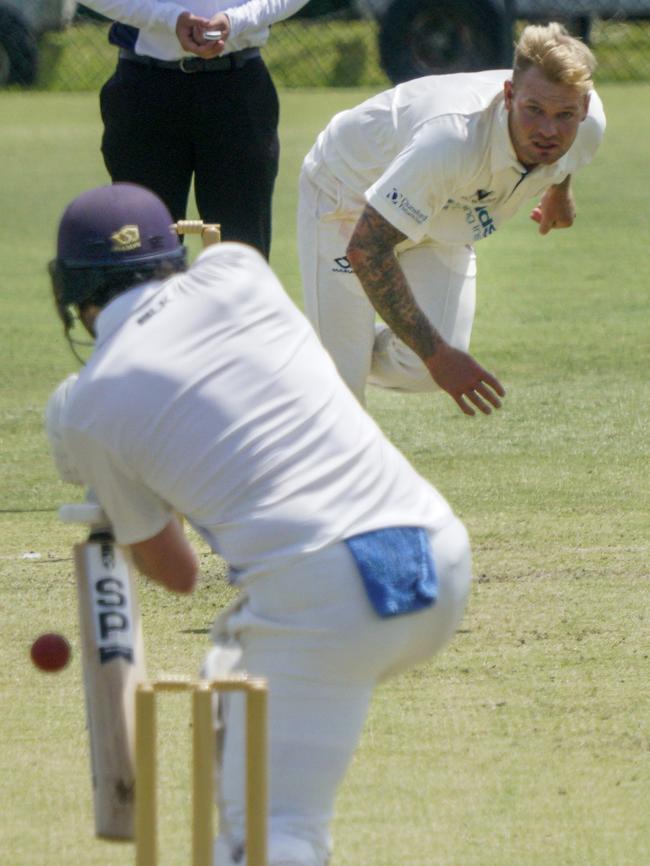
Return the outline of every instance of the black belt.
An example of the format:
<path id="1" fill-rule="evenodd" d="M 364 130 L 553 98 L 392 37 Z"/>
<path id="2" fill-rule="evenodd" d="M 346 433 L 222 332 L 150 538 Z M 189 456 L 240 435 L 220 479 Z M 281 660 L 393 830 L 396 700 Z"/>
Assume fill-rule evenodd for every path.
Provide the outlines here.
<path id="1" fill-rule="evenodd" d="M 258 47 L 251 47 L 207 60 L 197 56 L 189 56 L 173 61 L 167 61 L 144 55 L 137 54 L 129 49 L 121 48 L 119 52 L 120 59 L 147 66 L 179 71 L 186 73 L 223 71 L 241 68 L 250 60 L 261 55 Z"/>

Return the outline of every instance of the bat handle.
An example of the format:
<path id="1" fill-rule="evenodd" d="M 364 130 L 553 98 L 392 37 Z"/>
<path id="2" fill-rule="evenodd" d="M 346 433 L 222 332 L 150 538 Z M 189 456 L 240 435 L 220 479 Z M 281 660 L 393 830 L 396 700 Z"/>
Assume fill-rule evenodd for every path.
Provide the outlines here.
<path id="1" fill-rule="evenodd" d="M 62 505 L 59 509 L 59 519 L 65 523 L 85 524 L 95 526 L 109 525 L 109 521 L 101 506 L 97 503 L 87 502 L 82 503 L 74 503 Z"/>

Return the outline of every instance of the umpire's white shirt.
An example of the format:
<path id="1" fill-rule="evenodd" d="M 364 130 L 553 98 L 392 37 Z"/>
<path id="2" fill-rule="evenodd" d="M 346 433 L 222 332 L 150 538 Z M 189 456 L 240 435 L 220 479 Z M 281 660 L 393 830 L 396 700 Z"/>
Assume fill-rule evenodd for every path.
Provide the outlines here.
<path id="1" fill-rule="evenodd" d="M 131 290 L 112 301 L 97 318 L 97 347 L 74 387 L 64 417 L 64 439 L 85 481 L 94 489 L 122 545 L 148 539 L 164 528 L 174 510 L 182 513 L 242 579 L 357 533 L 390 526 L 421 526 L 436 530 L 452 519 L 448 504 L 391 445 L 342 382 L 308 322 L 291 301 L 262 257 L 250 247 L 228 243 L 205 249 L 188 272 Z"/>
<path id="2" fill-rule="evenodd" d="M 175 60 L 188 55 L 178 41 L 175 31 L 177 19 L 185 11 L 210 19 L 220 12 L 228 14 L 231 30 L 223 55 L 246 48 L 263 46 L 269 38 L 270 25 L 294 15 L 308 0 L 185 0 L 179 3 L 174 0 L 85 0 L 84 5 L 109 18 L 139 29 L 135 49 L 137 53 L 165 60 Z"/>
<path id="3" fill-rule="evenodd" d="M 560 182 L 593 159 L 606 124 L 601 101 L 594 91 L 591 95 L 589 112 L 570 150 L 555 164 L 538 167 L 529 172 L 518 162 L 508 132 L 508 114 L 504 105 L 503 84 L 513 74 L 508 69 L 484 72 L 424 77 L 400 85 L 334 117 L 305 159 L 304 170 L 314 183 L 330 189 L 329 175 L 340 184 L 341 210 L 361 210 L 366 201 L 415 244 L 427 238 L 447 244 L 471 244 L 493 233 L 527 200 Z"/>

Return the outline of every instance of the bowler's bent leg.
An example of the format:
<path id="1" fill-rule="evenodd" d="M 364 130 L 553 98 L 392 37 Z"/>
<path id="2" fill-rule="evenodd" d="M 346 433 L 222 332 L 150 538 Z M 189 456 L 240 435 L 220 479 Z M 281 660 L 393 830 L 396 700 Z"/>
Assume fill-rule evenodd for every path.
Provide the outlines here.
<path id="1" fill-rule="evenodd" d="M 298 214 L 298 247 L 304 294 L 305 313 L 312 324 L 321 342 L 332 358 L 341 377 L 363 405 L 366 382 L 370 369 L 374 332 L 375 311 L 360 285 L 346 257 L 346 250 L 356 219 L 348 218 L 337 209 L 337 200 L 314 185 L 303 171 L 300 181 L 300 196 Z"/>

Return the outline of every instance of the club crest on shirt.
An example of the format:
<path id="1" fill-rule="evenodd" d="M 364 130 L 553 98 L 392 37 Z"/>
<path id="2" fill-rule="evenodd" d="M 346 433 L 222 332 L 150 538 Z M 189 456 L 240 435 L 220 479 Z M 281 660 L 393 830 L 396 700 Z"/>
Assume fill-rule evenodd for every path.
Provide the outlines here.
<path id="1" fill-rule="evenodd" d="M 460 196 L 460 199 L 465 202 L 469 202 L 476 207 L 476 205 L 483 206 L 496 201 L 494 191 L 483 189 L 481 188 L 470 194 Z"/>
<path id="2" fill-rule="evenodd" d="M 111 244 L 111 250 L 114 252 L 125 252 L 140 248 L 142 246 L 140 236 L 139 227 L 136 225 L 125 225 L 110 236 Z"/>

